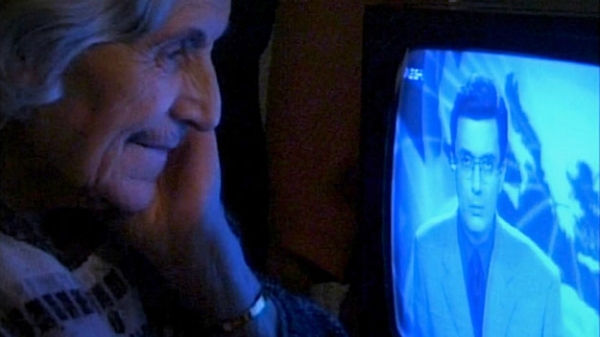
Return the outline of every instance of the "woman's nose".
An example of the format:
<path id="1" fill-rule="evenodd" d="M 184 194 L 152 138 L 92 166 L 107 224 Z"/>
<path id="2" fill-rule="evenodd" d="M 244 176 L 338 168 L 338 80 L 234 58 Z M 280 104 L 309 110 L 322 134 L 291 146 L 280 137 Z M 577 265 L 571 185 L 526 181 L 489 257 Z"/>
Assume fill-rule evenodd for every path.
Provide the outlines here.
<path id="1" fill-rule="evenodd" d="M 171 114 L 173 118 L 183 123 L 200 131 L 209 131 L 215 129 L 219 122 L 221 113 L 221 99 L 215 70 L 209 55 L 190 61 L 180 69 L 180 87 L 178 92 L 178 96 L 173 105 L 171 110 Z"/>

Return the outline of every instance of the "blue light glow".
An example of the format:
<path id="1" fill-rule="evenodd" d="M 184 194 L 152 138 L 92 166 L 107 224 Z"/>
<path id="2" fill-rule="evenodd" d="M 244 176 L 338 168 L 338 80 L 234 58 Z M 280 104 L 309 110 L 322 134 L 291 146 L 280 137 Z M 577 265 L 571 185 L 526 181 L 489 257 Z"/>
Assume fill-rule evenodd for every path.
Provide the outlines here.
<path id="1" fill-rule="evenodd" d="M 419 227 L 436 217 L 457 211 L 455 176 L 449 161 L 450 137 L 450 115 L 457 93 L 473 74 L 479 74 L 492 79 L 509 112 L 509 151 L 506 175 L 497 207 L 499 215 L 536 245 L 560 271 L 560 296 L 564 335 L 569 336 L 599 336 L 600 272 L 599 172 L 600 168 L 600 68 L 596 66 L 514 55 L 436 50 L 413 50 L 409 54 L 401 85 L 394 153 L 394 168 L 392 200 L 392 235 L 393 269 L 397 307 L 402 306 L 405 316 L 397 318 L 404 336 L 411 336 L 410 323 L 413 314 L 412 255 L 414 236 Z"/>

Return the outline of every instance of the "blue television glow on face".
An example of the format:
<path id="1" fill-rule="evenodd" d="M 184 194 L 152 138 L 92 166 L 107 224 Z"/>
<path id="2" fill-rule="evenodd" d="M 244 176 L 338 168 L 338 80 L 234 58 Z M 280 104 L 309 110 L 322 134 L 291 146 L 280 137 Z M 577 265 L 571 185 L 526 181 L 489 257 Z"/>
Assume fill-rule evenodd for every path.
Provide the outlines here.
<path id="1" fill-rule="evenodd" d="M 600 128 L 600 70 L 597 66 L 519 55 L 447 50 L 410 50 L 398 77 L 398 108 L 394 150 L 391 208 L 394 291 L 398 330 L 405 336 L 600 336 L 600 220 L 599 216 Z"/>

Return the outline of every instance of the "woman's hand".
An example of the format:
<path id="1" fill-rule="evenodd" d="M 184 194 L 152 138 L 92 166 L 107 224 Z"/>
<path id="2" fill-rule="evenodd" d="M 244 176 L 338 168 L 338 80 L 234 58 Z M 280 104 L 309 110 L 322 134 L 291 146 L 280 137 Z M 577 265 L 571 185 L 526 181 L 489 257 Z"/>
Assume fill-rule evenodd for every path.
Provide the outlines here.
<path id="1" fill-rule="evenodd" d="M 158 266 L 172 266 L 172 262 L 181 262 L 197 253 L 211 253 L 208 251 L 197 251 L 208 249 L 210 245 L 231 237 L 231 233 L 225 219 L 224 212 L 220 199 L 220 190 L 221 186 L 219 161 L 215 136 L 213 132 L 202 132 L 190 130 L 183 144 L 171 152 L 165 169 L 157 183 L 157 190 L 153 203 L 143 212 L 134 216 L 125 228 L 128 238 Z"/>
<path id="2" fill-rule="evenodd" d="M 187 299 L 185 304 L 213 323 L 237 317 L 250 307 L 260 290 L 260 284 L 245 262 L 239 242 L 228 225 L 220 198 L 221 187 L 220 170 L 216 138 L 214 132 L 204 132 L 190 130 L 184 143 L 170 154 L 167 166 L 158 182 L 156 197 L 153 203 L 147 210 L 130 218 L 123 228 L 127 241 L 134 246 L 154 264 L 175 289 L 179 290 L 183 298 Z"/>

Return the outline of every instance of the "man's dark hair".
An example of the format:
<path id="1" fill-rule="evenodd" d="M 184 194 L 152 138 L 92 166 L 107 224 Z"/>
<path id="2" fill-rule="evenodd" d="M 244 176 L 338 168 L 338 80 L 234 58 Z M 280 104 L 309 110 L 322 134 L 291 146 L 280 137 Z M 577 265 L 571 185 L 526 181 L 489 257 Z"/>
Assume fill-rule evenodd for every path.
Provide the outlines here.
<path id="1" fill-rule="evenodd" d="M 456 96 L 453 109 L 451 113 L 451 133 L 452 149 L 455 149 L 455 144 L 458 120 L 461 117 L 476 120 L 496 119 L 498 131 L 498 140 L 500 152 L 500 161 L 504 160 L 506 153 L 508 140 L 507 119 L 507 112 L 503 99 L 499 97 L 495 86 L 491 79 L 478 75 L 473 75 L 467 82 Z"/>

